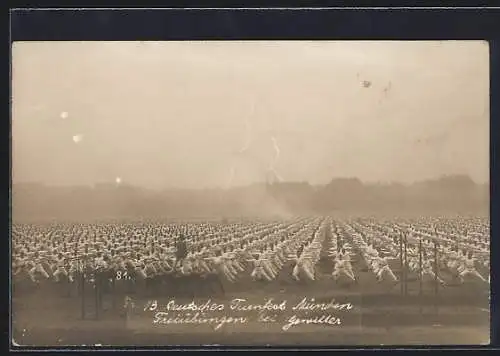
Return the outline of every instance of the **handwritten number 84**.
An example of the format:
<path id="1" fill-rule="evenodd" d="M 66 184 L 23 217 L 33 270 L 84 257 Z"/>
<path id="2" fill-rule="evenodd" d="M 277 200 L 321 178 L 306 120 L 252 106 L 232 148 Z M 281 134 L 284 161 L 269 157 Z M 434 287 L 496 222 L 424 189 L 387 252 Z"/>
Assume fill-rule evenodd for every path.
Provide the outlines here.
<path id="1" fill-rule="evenodd" d="M 115 279 L 117 280 L 126 279 L 128 280 L 132 278 L 127 274 L 127 271 L 121 272 L 123 271 L 117 271 L 116 274 Z"/>

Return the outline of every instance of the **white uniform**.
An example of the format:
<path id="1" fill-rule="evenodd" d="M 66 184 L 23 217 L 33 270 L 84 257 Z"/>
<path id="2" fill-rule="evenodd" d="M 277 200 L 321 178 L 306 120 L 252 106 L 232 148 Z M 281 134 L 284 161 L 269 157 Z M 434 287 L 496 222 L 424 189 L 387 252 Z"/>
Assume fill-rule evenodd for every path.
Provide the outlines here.
<path id="1" fill-rule="evenodd" d="M 301 276 L 303 276 L 308 279 L 314 281 L 315 277 L 313 267 L 311 261 L 303 257 L 301 257 L 296 260 L 296 264 L 293 269 L 292 274 L 293 278 L 299 281 Z"/>
<path id="2" fill-rule="evenodd" d="M 264 279 L 270 281 L 273 279 L 271 275 L 269 275 L 265 268 L 265 262 L 267 262 L 259 257 L 258 259 L 254 259 L 253 261 L 254 265 L 254 268 L 251 274 L 252 279 L 257 280 L 262 280 Z"/>
<path id="3" fill-rule="evenodd" d="M 63 258 L 58 258 L 57 262 L 56 263 L 56 268 L 53 274 L 54 278 L 57 281 L 55 282 L 59 281 L 59 276 L 62 274 L 66 276 L 68 276 L 68 272 L 66 270 L 65 263 L 65 259 Z"/>
<path id="4" fill-rule="evenodd" d="M 339 275 L 344 275 L 346 276 L 353 281 L 357 280 L 356 279 L 353 272 L 351 263 L 350 262 L 348 258 L 348 255 L 345 255 L 339 254 L 336 259 L 335 262 L 334 270 L 332 273 L 332 275 L 336 281 L 341 276 Z"/>
<path id="5" fill-rule="evenodd" d="M 478 278 L 484 282 L 488 282 L 484 277 L 479 274 L 475 267 L 475 259 L 473 258 L 466 257 L 463 265 L 464 267 L 462 271 L 460 273 L 460 277 L 463 282 L 463 276 L 470 275 Z"/>
<path id="6" fill-rule="evenodd" d="M 386 275 L 387 276 L 388 276 L 392 281 L 397 282 L 398 280 L 389 265 L 386 257 L 381 258 L 380 256 L 378 259 L 378 270 L 376 276 L 378 281 L 382 281 Z"/>
<path id="7" fill-rule="evenodd" d="M 443 285 L 445 285 L 445 283 L 438 275 L 437 277 L 434 271 L 433 272 L 433 267 L 431 263 L 431 260 L 425 259 L 424 261 L 423 259 L 422 273 L 422 277 L 426 275 L 428 275 L 434 279 L 436 278 L 438 282 L 442 284 Z"/>

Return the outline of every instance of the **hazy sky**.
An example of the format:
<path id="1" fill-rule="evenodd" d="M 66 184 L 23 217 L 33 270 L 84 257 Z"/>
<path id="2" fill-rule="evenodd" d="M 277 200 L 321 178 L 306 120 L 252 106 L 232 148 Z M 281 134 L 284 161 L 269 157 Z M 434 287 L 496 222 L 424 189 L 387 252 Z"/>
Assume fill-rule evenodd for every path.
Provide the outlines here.
<path id="1" fill-rule="evenodd" d="M 335 177 L 358 177 L 364 181 L 410 181 L 436 177 L 445 174 L 468 174 L 477 182 L 487 182 L 489 174 L 489 66 L 488 47 L 485 42 L 446 41 L 438 42 L 371 42 L 281 41 L 277 42 L 35 42 L 15 43 L 13 49 L 13 98 L 12 137 L 14 182 L 36 181 L 60 185 L 112 182 L 119 176 L 122 182 L 154 188 L 175 187 L 208 187 L 236 185 L 265 180 L 273 160 L 275 169 L 284 180 L 326 183 Z M 245 154 L 236 154 L 248 144 Z"/>

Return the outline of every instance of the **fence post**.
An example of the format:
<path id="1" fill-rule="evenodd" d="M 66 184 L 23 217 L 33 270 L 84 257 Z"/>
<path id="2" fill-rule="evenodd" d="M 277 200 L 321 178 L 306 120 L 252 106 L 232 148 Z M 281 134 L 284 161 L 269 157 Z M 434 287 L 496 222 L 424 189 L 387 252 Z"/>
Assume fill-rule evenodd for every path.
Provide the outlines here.
<path id="1" fill-rule="evenodd" d="M 404 285 L 404 295 L 407 296 L 408 292 L 408 286 L 407 288 L 408 282 L 407 284 L 408 274 L 408 269 L 407 250 L 407 243 L 408 245 L 407 236 L 409 235 L 405 234 L 404 235 L 404 274 L 405 278 Z"/>
<path id="2" fill-rule="evenodd" d="M 400 239 L 400 275 L 401 291 L 401 295 L 405 294 L 404 293 L 404 275 L 403 256 L 403 234 L 401 231 L 399 241 Z"/>
<path id="3" fill-rule="evenodd" d="M 422 307 L 423 287 L 423 260 L 422 256 L 423 252 L 422 247 L 422 239 L 420 235 L 419 244 L 419 296 L 420 314 L 422 314 Z"/>
<path id="4" fill-rule="evenodd" d="M 439 291 L 438 280 L 438 245 L 435 239 L 434 244 L 434 301 L 436 314 L 438 311 L 438 295 Z"/>
<path id="5" fill-rule="evenodd" d="M 100 290 L 99 289 L 100 285 L 99 280 L 99 274 L 97 270 L 94 270 L 94 287 L 95 307 L 95 313 L 96 319 L 99 319 L 99 307 L 100 309 L 99 300 L 99 294 Z"/>
<path id="6" fill-rule="evenodd" d="M 112 306 L 113 310 L 116 309 L 116 289 L 115 291 L 116 283 L 116 271 L 114 268 L 112 269 L 113 273 L 111 277 L 111 281 L 112 299 Z"/>
<path id="7" fill-rule="evenodd" d="M 80 283 L 81 301 L 81 318 L 85 320 L 85 267 L 83 262 L 81 262 L 82 263 L 80 267 L 79 269 L 80 277 Z M 80 262 L 79 260 L 78 264 L 80 265 Z"/>
<path id="8" fill-rule="evenodd" d="M 66 281 L 66 297 L 69 298 L 71 297 L 71 285 L 72 283 L 70 282 L 69 277 L 70 266 L 68 262 L 68 260 L 65 256 L 65 269 L 67 274 L 65 279 Z"/>
<path id="9" fill-rule="evenodd" d="M 435 283 L 435 295 L 439 294 L 438 293 L 438 246 L 436 242 L 434 244 L 434 265 Z"/>

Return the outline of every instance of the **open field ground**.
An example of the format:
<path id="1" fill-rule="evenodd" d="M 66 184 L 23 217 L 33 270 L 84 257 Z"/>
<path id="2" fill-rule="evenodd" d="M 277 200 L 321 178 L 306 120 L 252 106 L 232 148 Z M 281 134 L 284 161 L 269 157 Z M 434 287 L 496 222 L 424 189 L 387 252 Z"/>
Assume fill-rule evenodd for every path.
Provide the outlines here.
<path id="1" fill-rule="evenodd" d="M 489 282 L 466 275 L 459 281 L 446 262 L 453 247 L 475 254 L 475 268 L 484 278 L 488 279 L 489 234 L 486 221 L 478 219 L 374 220 L 369 219 L 341 220 L 327 218 L 302 218 L 277 222 L 211 223 L 195 222 L 166 225 L 131 224 L 123 225 L 65 225 L 55 226 L 19 225 L 14 230 L 14 265 L 25 255 L 20 250 L 38 249 L 44 251 L 76 240 L 102 251 L 120 250 L 117 244 L 144 254 L 152 247 L 172 248 L 179 231 L 187 237 L 187 247 L 190 252 L 204 251 L 203 246 L 229 254 L 245 241 L 245 249 L 279 253 L 281 246 L 292 246 L 287 252 L 299 256 L 311 246 L 318 246 L 319 256 L 314 262 L 313 280 L 301 274 L 299 280 L 292 277 L 296 260 L 288 258 L 277 264 L 270 278 L 252 278 L 256 260 L 246 261 L 234 280 L 213 266 L 213 273 L 172 271 L 141 276 L 132 268 L 126 269 L 128 278 L 117 278 L 120 268 L 100 270 L 105 279 L 87 265 L 84 291 L 80 287 L 83 280 L 76 270 L 72 284 L 63 273 L 56 283 L 53 268 L 46 261 L 40 262 L 48 271 L 48 278 L 35 274 L 36 284 L 22 268 L 16 269 L 12 293 L 13 338 L 18 345 L 54 346 L 75 345 L 193 345 L 216 344 L 240 345 L 407 345 L 442 344 L 484 344 L 489 342 Z M 224 305 L 225 310 L 210 312 L 210 317 L 245 317 L 243 323 L 227 323 L 215 330 L 215 326 L 191 322 L 154 323 L 156 312 L 173 300 L 178 305 L 212 303 Z M 385 277 L 379 280 L 362 247 L 365 242 L 387 258 L 397 280 Z M 285 309 L 268 313 L 273 319 L 261 320 L 258 311 L 230 310 L 230 306 L 237 298 L 244 299 L 247 305 L 263 305 L 270 300 L 277 305 L 286 301 Z M 336 263 L 336 257 L 341 248 L 348 251 L 355 282 L 344 276 L 336 279 L 332 276 Z M 294 308 L 305 298 L 312 303 L 329 303 L 350 304 L 353 309 L 304 310 Z M 419 272 L 427 259 L 438 275 L 433 277 Z M 340 321 L 335 325 L 317 320 L 328 315 Z M 143 310 L 152 301 L 156 301 L 157 310 Z M 289 326 L 293 317 L 309 321 Z M 73 254 L 85 254 L 81 250 L 66 248 Z M 411 261 L 416 256 L 419 263 L 412 270 Z M 37 242 L 45 238 L 50 242 L 48 246 Z M 127 296 L 134 305 L 123 305 Z M 177 310 L 172 315 L 187 314 Z M 444 283 L 435 283 L 438 276 Z M 83 304 L 85 319 L 81 318 Z M 263 241 L 262 246 L 252 241 Z"/>

